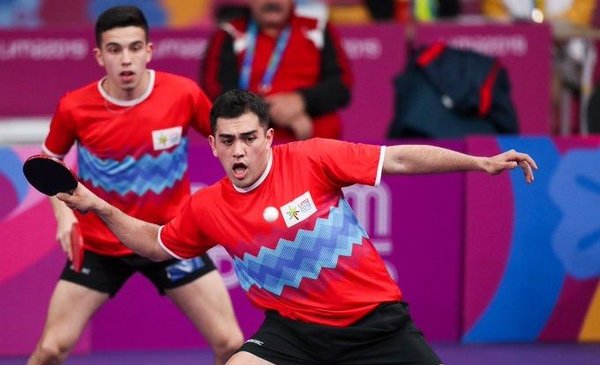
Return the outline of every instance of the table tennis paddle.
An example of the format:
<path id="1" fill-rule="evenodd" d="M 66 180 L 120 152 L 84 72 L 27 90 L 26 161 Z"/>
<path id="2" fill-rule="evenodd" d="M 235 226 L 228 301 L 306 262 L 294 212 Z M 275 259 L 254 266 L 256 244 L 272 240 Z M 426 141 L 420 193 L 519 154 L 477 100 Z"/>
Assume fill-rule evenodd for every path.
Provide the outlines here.
<path id="1" fill-rule="evenodd" d="M 47 195 L 52 196 L 60 192 L 71 193 L 76 189 L 78 182 L 77 178 L 70 168 L 65 165 L 61 160 L 49 155 L 41 154 L 37 154 L 30 157 L 24 162 L 23 169 L 23 173 L 30 184 L 36 189 L 42 193 Z"/>
<path id="2" fill-rule="evenodd" d="M 73 223 L 71 234 L 71 242 L 72 264 L 72 269 L 76 272 L 80 272 L 82 268 L 84 255 L 83 239 L 80 228 L 78 223 Z"/>

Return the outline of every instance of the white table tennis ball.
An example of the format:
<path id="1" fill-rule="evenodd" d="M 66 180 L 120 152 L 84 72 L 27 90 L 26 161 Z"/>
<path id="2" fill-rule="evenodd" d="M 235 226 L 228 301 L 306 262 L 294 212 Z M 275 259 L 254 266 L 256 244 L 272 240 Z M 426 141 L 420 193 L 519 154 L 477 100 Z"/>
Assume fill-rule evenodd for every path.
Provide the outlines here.
<path id="1" fill-rule="evenodd" d="M 279 213 L 279 212 L 276 207 L 270 206 L 266 208 L 265 209 L 263 213 L 263 218 L 268 222 L 273 222 L 278 219 Z"/>

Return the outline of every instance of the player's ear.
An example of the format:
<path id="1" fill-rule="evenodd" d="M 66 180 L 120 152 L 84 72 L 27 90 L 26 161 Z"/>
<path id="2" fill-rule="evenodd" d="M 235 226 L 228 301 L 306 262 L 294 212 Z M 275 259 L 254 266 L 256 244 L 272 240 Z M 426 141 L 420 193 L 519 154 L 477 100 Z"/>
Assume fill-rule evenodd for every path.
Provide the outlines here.
<path id="1" fill-rule="evenodd" d="M 102 57 L 102 53 L 100 49 L 101 48 L 95 47 L 93 50 L 94 56 L 98 64 L 102 67 L 104 67 L 104 62 Z"/>
<path id="2" fill-rule="evenodd" d="M 147 52 L 146 61 L 147 63 L 151 61 L 153 54 L 154 47 L 152 42 L 148 42 L 146 46 L 146 54 Z"/>
<path id="3" fill-rule="evenodd" d="M 212 150 L 214 156 L 217 157 L 216 144 L 216 140 L 214 136 L 213 135 L 209 135 L 208 138 L 209 143 Z"/>
<path id="4" fill-rule="evenodd" d="M 265 146 L 267 149 L 271 148 L 273 142 L 274 134 L 274 130 L 273 128 L 269 128 L 266 132 L 265 136 L 267 141 Z"/>

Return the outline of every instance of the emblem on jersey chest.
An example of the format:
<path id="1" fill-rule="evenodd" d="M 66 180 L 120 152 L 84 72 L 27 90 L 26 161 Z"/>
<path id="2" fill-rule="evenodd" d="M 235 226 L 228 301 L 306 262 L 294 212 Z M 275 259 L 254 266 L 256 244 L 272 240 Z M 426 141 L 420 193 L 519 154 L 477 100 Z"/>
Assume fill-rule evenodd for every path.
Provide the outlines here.
<path id="1" fill-rule="evenodd" d="M 287 227 L 290 227 L 298 223 L 303 221 L 309 217 L 313 214 L 317 212 L 317 209 L 312 198 L 311 194 L 307 191 L 305 193 L 280 207 L 281 212 Z"/>
<path id="2" fill-rule="evenodd" d="M 154 150 L 164 150 L 172 147 L 179 144 L 181 142 L 182 132 L 182 126 L 152 131 L 152 135 L 153 145 Z"/>

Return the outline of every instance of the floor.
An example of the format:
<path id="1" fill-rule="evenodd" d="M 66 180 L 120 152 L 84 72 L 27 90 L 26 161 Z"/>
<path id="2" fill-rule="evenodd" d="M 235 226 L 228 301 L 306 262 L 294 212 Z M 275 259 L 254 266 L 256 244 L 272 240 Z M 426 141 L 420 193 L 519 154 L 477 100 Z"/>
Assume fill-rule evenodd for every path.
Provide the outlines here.
<path id="1" fill-rule="evenodd" d="M 527 365 L 535 364 L 554 365 L 600 365 L 600 344 L 517 344 L 471 345 L 449 344 L 434 344 L 433 346 L 444 361 L 446 365 Z M 105 352 L 71 357 L 64 365 L 123 365 L 138 364 L 151 365 L 166 364 L 193 365 L 212 364 L 212 356 L 209 352 L 197 350 L 186 350 L 182 351 L 136 352 Z M 0 365 L 11 365 L 24 364 L 26 359 L 22 357 L 0 358 Z"/>

